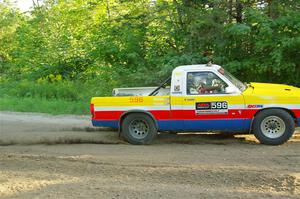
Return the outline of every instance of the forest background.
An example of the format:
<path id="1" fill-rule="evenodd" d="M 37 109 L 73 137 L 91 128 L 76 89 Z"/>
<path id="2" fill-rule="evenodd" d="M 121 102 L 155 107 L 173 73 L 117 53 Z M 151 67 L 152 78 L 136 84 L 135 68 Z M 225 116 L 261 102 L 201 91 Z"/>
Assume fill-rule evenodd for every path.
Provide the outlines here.
<path id="1" fill-rule="evenodd" d="M 89 110 L 89 101 L 92 96 L 106 96 L 111 94 L 112 88 L 116 87 L 141 86 L 152 86 L 157 85 L 170 75 L 172 69 L 180 65 L 206 63 L 210 61 L 222 66 L 231 72 L 244 82 L 263 82 L 284 83 L 300 87 L 300 0 L 42 0 L 32 0 L 34 6 L 30 11 L 22 12 L 13 6 L 12 0 L 1 0 L 0 8 L 0 110 L 26 111 L 33 112 L 46 112 L 56 114 L 87 114 Z"/>

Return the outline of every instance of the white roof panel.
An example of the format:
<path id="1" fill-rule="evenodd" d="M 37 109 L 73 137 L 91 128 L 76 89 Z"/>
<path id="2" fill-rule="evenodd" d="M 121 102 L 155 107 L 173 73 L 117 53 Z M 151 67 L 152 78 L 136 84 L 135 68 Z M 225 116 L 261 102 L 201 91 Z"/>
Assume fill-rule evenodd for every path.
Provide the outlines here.
<path id="1" fill-rule="evenodd" d="M 179 70 L 184 70 L 182 71 L 191 70 L 206 70 L 210 68 L 211 69 L 215 70 L 219 70 L 221 67 L 221 66 L 213 64 L 210 65 L 206 64 L 198 64 L 196 65 L 185 65 L 176 67 L 174 70 L 178 71 Z"/>

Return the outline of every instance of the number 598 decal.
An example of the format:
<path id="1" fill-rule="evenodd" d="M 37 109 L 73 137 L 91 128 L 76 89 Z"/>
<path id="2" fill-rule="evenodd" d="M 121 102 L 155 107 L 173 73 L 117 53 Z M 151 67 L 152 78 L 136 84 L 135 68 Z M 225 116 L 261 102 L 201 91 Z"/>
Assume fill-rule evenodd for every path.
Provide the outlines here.
<path id="1" fill-rule="evenodd" d="M 228 114 L 228 103 L 225 101 L 215 101 L 213 102 L 197 102 L 196 105 L 195 113 L 196 115 L 207 114 Z"/>

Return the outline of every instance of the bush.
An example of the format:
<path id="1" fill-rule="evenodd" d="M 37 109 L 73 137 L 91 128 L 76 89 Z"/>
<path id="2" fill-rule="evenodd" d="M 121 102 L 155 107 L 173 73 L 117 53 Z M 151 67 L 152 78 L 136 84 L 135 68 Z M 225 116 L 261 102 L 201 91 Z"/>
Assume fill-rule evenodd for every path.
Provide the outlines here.
<path id="1" fill-rule="evenodd" d="M 90 100 L 91 97 L 96 96 L 106 96 L 110 94 L 113 86 L 107 84 L 100 81 L 95 80 L 87 82 L 79 82 L 63 81 L 55 82 L 49 83 L 51 82 L 44 82 L 40 83 L 24 80 L 19 82 L 13 81 L 9 81 L 3 82 L 0 91 L 0 97 L 8 96 L 12 96 L 22 98 L 36 98 L 49 99 L 47 100 L 54 99 L 58 99 L 68 101 L 73 101 Z"/>

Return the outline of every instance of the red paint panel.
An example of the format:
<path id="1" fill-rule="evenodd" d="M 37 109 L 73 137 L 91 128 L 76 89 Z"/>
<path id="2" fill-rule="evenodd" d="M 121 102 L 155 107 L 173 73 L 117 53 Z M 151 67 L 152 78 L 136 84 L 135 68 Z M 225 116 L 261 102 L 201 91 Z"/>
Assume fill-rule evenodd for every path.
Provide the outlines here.
<path id="1" fill-rule="evenodd" d="M 158 120 L 162 120 L 171 119 L 170 115 L 171 113 L 171 111 L 169 110 L 152 110 L 150 111 L 149 111 L 154 117 L 155 118 Z"/>
<path id="2" fill-rule="evenodd" d="M 292 111 L 295 115 L 298 119 L 300 116 L 300 109 L 292 109 Z"/>
<path id="3" fill-rule="evenodd" d="M 94 119 L 97 120 L 119 120 L 119 119 L 121 116 L 125 111 L 97 111 L 96 110 Z"/>
<path id="4" fill-rule="evenodd" d="M 248 110 L 243 110 L 244 114 L 246 118 L 253 118 L 255 114 L 259 111 L 261 110 L 259 109 L 246 109 Z M 300 117 L 300 109 L 291 109 L 291 110 L 297 118 Z"/>
<path id="5" fill-rule="evenodd" d="M 228 114 L 209 114 L 197 115 L 195 114 L 195 110 L 170 110 L 172 111 L 166 110 L 154 110 L 148 111 L 158 120 L 165 120 L 169 119 L 180 120 L 185 119 L 189 120 L 194 119 L 221 119 L 228 118 L 232 119 L 237 118 L 252 118 L 255 113 L 256 112 L 250 113 L 248 113 L 248 110 L 233 110 L 228 110 Z M 97 111 L 96 110 L 94 119 L 97 120 L 118 120 L 125 111 Z"/>
<path id="6" fill-rule="evenodd" d="M 254 115 L 261 109 L 244 109 L 243 111 L 242 109 L 243 115 L 244 117 L 250 119 L 254 117 Z"/>
<path id="7" fill-rule="evenodd" d="M 182 120 L 187 119 L 185 120 L 202 119 L 242 119 L 240 118 L 247 119 L 252 119 L 254 116 L 259 110 L 260 109 L 230 109 L 229 111 L 228 109 L 228 114 L 209 114 L 197 115 L 195 114 L 195 110 L 170 110 L 172 111 L 166 110 L 154 110 L 148 111 L 158 120 L 166 120 L 170 119 L 177 120 Z M 98 120 L 119 120 L 121 116 L 125 111 L 96 111 L 94 116 L 93 119 Z M 296 110 L 292 110 L 296 116 L 296 117 L 300 118 L 300 110 L 298 109 L 294 109 Z"/>
<path id="8" fill-rule="evenodd" d="M 125 111 L 96 111 L 95 113 L 95 117 L 92 119 L 99 120 L 119 120 L 121 116 Z M 170 111 L 168 110 L 156 110 L 152 111 L 153 110 L 149 111 L 157 120 L 170 119 Z"/>
<path id="9" fill-rule="evenodd" d="M 197 115 L 195 114 L 195 110 L 172 110 L 172 119 L 185 119 L 189 120 L 198 119 L 230 119 L 245 118 L 249 119 L 252 114 L 249 114 L 248 115 L 247 110 L 234 109 L 230 109 L 232 110 L 228 110 L 228 114 L 203 114 Z"/>

